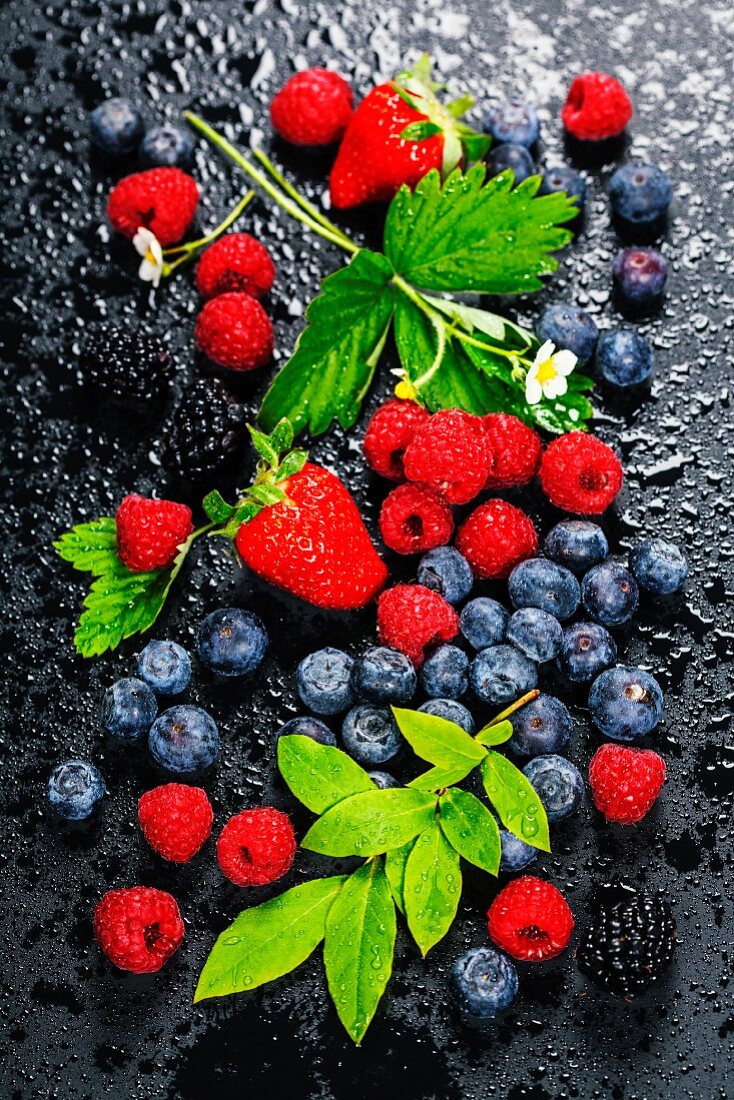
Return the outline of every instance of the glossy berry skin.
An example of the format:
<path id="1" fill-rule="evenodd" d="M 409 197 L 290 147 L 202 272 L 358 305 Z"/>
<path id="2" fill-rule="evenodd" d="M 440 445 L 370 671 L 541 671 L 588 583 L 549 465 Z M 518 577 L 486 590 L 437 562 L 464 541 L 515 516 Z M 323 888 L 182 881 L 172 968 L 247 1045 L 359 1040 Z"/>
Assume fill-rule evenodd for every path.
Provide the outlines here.
<path id="1" fill-rule="evenodd" d="M 443 642 L 450 642 L 458 632 L 458 616 L 453 608 L 437 593 L 420 585 L 403 585 L 395 585 L 379 597 L 377 618 L 379 638 L 383 643 L 404 653 L 410 658 L 416 668 L 420 667 L 428 651 Z"/>
<path id="2" fill-rule="evenodd" d="M 509 620 L 509 613 L 499 602 L 488 597 L 477 597 L 467 603 L 461 611 L 460 620 L 460 629 L 462 634 L 473 648 L 479 650 L 498 644 L 505 640 L 507 627 Z"/>
<path id="3" fill-rule="evenodd" d="M 261 367 L 270 360 L 273 350 L 273 331 L 270 319 L 260 303 L 246 293 L 233 291 L 220 294 L 206 302 L 196 321 L 194 336 L 196 347 L 213 362 L 222 367 L 239 372 L 249 372 Z"/>
<path id="4" fill-rule="evenodd" d="M 399 650 L 385 646 L 372 647 L 354 661 L 351 677 L 352 688 L 357 697 L 372 703 L 380 704 L 406 705 L 413 697 L 417 687 L 417 674 L 410 658 Z"/>
<path id="5" fill-rule="evenodd" d="M 613 883 L 592 906 L 589 925 L 577 949 L 577 963 L 580 971 L 608 993 L 630 1002 L 662 978 L 673 957 L 676 939 L 676 924 L 667 902 L 662 898 Z"/>
<path id="6" fill-rule="evenodd" d="M 254 672 L 262 663 L 269 644 L 268 633 L 262 621 L 257 615 L 239 608 L 222 608 L 211 613 L 202 621 L 197 634 L 197 651 L 200 661 L 211 671 L 224 677 L 246 676 Z"/>
<path id="7" fill-rule="evenodd" d="M 246 434 L 247 409 L 231 396 L 223 382 L 217 378 L 198 378 L 183 394 L 164 430 L 164 440 L 161 455 L 162 464 L 168 472 L 179 478 L 210 482 L 210 477 L 229 461 L 243 454 Z"/>
<path id="8" fill-rule="evenodd" d="M 325 745 L 336 746 L 337 740 L 332 730 L 321 720 L 310 715 L 295 717 L 287 721 L 276 733 L 276 741 L 285 736 L 297 735 L 309 737 L 319 743 Z"/>
<path id="9" fill-rule="evenodd" d="M 492 940 L 512 957 L 520 961 L 539 962 L 554 958 L 568 946 L 574 926 L 573 916 L 565 899 L 554 886 L 533 876 L 526 875 L 509 882 L 495 898 L 488 911 L 488 931 Z"/>
<path id="10" fill-rule="evenodd" d="M 147 841 L 154 850 L 166 860 L 179 863 L 188 862 L 201 849 L 211 833 L 214 817 L 211 805 L 206 793 L 202 788 L 176 783 L 170 783 L 146 792 L 140 798 L 138 804 L 138 818 L 141 829 Z"/>
<path id="11" fill-rule="evenodd" d="M 367 704 L 360 704 L 348 712 L 342 725 L 342 739 L 345 750 L 360 764 L 371 766 L 382 764 L 393 758 L 401 748 L 403 740 L 390 710 Z"/>
<path id="12" fill-rule="evenodd" d="M 647 248 L 628 248 L 617 253 L 613 265 L 614 287 L 624 305 L 641 309 L 656 305 L 661 301 L 667 278 L 667 262 L 660 252 Z"/>
<path id="13" fill-rule="evenodd" d="M 170 708 L 157 718 L 149 732 L 149 749 L 156 763 L 161 767 L 169 771 L 183 774 L 203 771 L 215 762 L 219 753 L 219 734 L 215 722 L 207 712 L 198 707 L 184 704 Z"/>
<path id="14" fill-rule="evenodd" d="M 405 452 L 403 460 L 405 474 L 408 480 L 430 487 L 451 504 L 466 504 L 482 490 L 489 472 L 490 458 L 482 419 L 457 409 L 447 409 L 436 412 L 425 425 L 417 429 Z"/>
<path id="15" fill-rule="evenodd" d="M 663 220 L 667 214 L 672 196 L 672 190 L 668 174 L 657 165 L 652 163 L 632 163 L 623 165 L 614 172 L 610 180 L 609 189 L 609 197 L 613 213 L 626 228 L 631 230 L 637 227 L 650 227 Z"/>
<path id="16" fill-rule="evenodd" d="M 326 647 L 308 655 L 299 663 L 296 673 L 296 680 L 298 695 L 306 707 L 313 712 L 320 715 L 333 715 L 342 712 L 353 704 L 354 698 L 351 682 L 353 659 L 342 651 L 333 647 Z"/>
<path id="17" fill-rule="evenodd" d="M 529 151 L 524 145 L 508 142 L 492 147 L 486 158 L 487 176 L 491 178 L 509 170 L 514 173 L 513 187 L 517 185 L 538 172 Z"/>
<path id="18" fill-rule="evenodd" d="M 172 245 L 180 241 L 193 221 L 199 201 L 199 188 L 192 177 L 178 168 L 164 167 L 148 169 L 123 178 L 113 188 L 108 198 L 107 216 L 112 228 L 131 240 L 141 227 L 148 228 L 155 236 L 163 248 Z"/>
<path id="19" fill-rule="evenodd" d="M 138 676 L 158 695 L 171 696 L 180 694 L 187 689 L 191 676 L 191 660 L 186 650 L 175 642 L 155 640 L 149 643 L 138 656 L 137 665 Z"/>
<path id="20" fill-rule="evenodd" d="M 467 560 L 452 546 L 439 546 L 427 552 L 420 560 L 417 572 L 418 583 L 436 592 L 453 606 L 467 598 L 473 586 L 473 575 Z"/>
<path id="21" fill-rule="evenodd" d="M 292 144 L 311 147 L 331 145 L 341 138 L 351 118 L 353 107 L 353 95 L 350 85 L 338 73 L 321 68 L 314 68 L 294 74 L 272 99 L 270 107 L 271 122 L 278 135 Z"/>
<path id="22" fill-rule="evenodd" d="M 449 506 L 439 494 L 428 488 L 408 483 L 396 487 L 387 495 L 382 505 L 379 520 L 380 533 L 386 546 L 395 552 L 404 555 L 424 552 L 446 544 L 453 534 L 454 526 L 453 515 Z"/>
<path id="23" fill-rule="evenodd" d="M 118 156 L 132 152 L 138 145 L 144 133 L 145 127 L 141 113 L 131 101 L 123 97 L 113 97 L 98 105 L 89 115 L 90 138 L 94 146 L 109 155 Z"/>
<path id="24" fill-rule="evenodd" d="M 469 684 L 469 659 L 462 649 L 452 645 L 445 645 L 440 647 L 427 657 L 420 671 L 420 683 L 425 694 L 432 698 L 442 698 L 459 699 L 466 694 Z"/>
<path id="25" fill-rule="evenodd" d="M 640 669 L 623 665 L 603 671 L 594 681 L 589 694 L 588 703 L 591 720 L 601 733 L 612 740 L 626 742 L 633 741 L 651 732 L 661 720 L 664 707 L 662 690 L 654 677 Z"/>
<path id="26" fill-rule="evenodd" d="M 451 977 L 455 995 L 462 1013 L 481 1020 L 491 1019 L 508 1007 L 515 999 L 518 989 L 518 980 L 515 968 L 506 956 L 489 947 L 477 947 L 469 950 L 454 963 L 451 972 Z"/>
<path id="27" fill-rule="evenodd" d="M 141 679 L 131 677 L 118 680 L 105 691 L 102 707 L 102 721 L 105 729 L 114 738 L 123 742 L 139 741 L 149 730 L 156 717 L 158 708 L 156 697 L 150 686 Z"/>
<path id="28" fill-rule="evenodd" d="M 475 729 L 475 723 L 472 715 L 466 706 L 453 699 L 433 698 L 420 705 L 417 709 L 424 713 L 431 714 L 452 722 L 461 727 L 465 732 L 473 734 Z"/>
<path id="29" fill-rule="evenodd" d="M 544 453 L 540 469 L 540 481 L 544 492 L 550 501 L 559 508 L 578 515 L 591 515 L 602 514 L 612 503 L 623 485 L 623 472 L 621 464 L 613 450 L 601 440 L 584 432 L 576 431 L 563 435 L 552 441 Z"/>
<path id="30" fill-rule="evenodd" d="M 602 72 L 588 72 L 575 77 L 570 87 L 561 114 L 563 124 L 568 133 L 580 141 L 601 141 L 621 134 L 631 119 L 633 112 L 632 104 L 623 86 L 614 78 Z"/>
<path id="31" fill-rule="evenodd" d="M 536 860 L 539 854 L 539 849 L 525 843 L 508 830 L 500 828 L 501 849 L 500 872 L 513 873 L 524 869 Z"/>
<path id="32" fill-rule="evenodd" d="M 419 427 L 425 425 L 430 419 L 430 414 L 427 409 L 413 401 L 394 398 L 386 402 L 377 409 L 370 420 L 363 441 L 363 451 L 366 462 L 373 471 L 390 480 L 401 481 L 405 478 L 403 459 L 404 453 Z"/>
<path id="33" fill-rule="evenodd" d="M 512 646 L 502 644 L 483 650 L 475 657 L 470 666 L 470 685 L 476 696 L 484 702 L 500 707 L 509 703 L 536 687 L 538 678 L 536 665 L 523 654 Z"/>
<path id="34" fill-rule="evenodd" d="M 591 617 L 607 627 L 623 625 L 632 618 L 639 604 L 639 589 L 636 581 L 630 572 L 618 563 L 607 561 L 594 567 L 585 574 L 581 588 L 583 607 Z"/>
<path id="35" fill-rule="evenodd" d="M 193 143 L 185 131 L 168 123 L 149 129 L 141 141 L 138 152 L 141 163 L 146 167 L 176 167 L 187 170 L 192 164 L 194 153 Z"/>
<path id="36" fill-rule="evenodd" d="M 566 165 L 562 165 L 544 170 L 538 195 L 546 195 L 560 193 L 566 193 L 570 199 L 575 200 L 577 206 L 581 212 L 586 205 L 587 193 L 587 184 L 581 173 Z"/>
<path id="37" fill-rule="evenodd" d="M 540 558 L 530 558 L 516 566 L 509 577 L 508 590 L 511 601 L 516 608 L 537 608 L 554 617 L 561 622 L 571 617 L 578 608 L 581 596 L 581 592 L 578 580 L 570 571 L 555 562 Z"/>
<path id="38" fill-rule="evenodd" d="M 509 621 L 507 632 L 507 640 L 534 662 L 543 663 L 551 660 L 558 655 L 562 642 L 562 628 L 560 623 L 555 617 L 540 609 L 529 607 L 515 611 Z"/>
<path id="39" fill-rule="evenodd" d="M 70 759 L 56 766 L 48 778 L 46 791 L 49 804 L 54 813 L 65 820 L 78 821 L 88 818 L 94 811 L 107 791 L 102 776 L 97 768 L 88 762 L 77 759 Z"/>
<path id="40" fill-rule="evenodd" d="M 640 586 L 655 595 L 667 596 L 677 592 L 684 586 L 688 573 L 688 563 L 685 556 L 676 545 L 662 539 L 645 539 L 636 544 L 630 552 L 630 567 Z"/>
<path id="41" fill-rule="evenodd" d="M 541 342 L 550 341 L 558 348 L 567 349 L 573 352 L 581 365 L 587 363 L 593 356 L 599 336 L 599 330 L 590 315 L 583 310 L 569 303 L 555 303 L 545 307 L 536 326 L 536 334 Z"/>
<path id="42" fill-rule="evenodd" d="M 632 329 L 618 329 L 605 333 L 600 340 L 597 353 L 597 367 L 604 380 L 612 385 L 623 388 L 642 384 L 648 380 L 652 372 L 654 364 L 654 355 L 652 347 L 648 340 Z"/>
<path id="43" fill-rule="evenodd" d="M 587 570 L 605 560 L 609 551 L 608 541 L 602 529 L 591 521 L 566 519 L 561 521 L 553 527 L 546 537 L 544 547 L 547 556 L 574 573 L 583 575 Z"/>
<path id="44" fill-rule="evenodd" d="M 538 141 L 540 134 L 540 121 L 536 111 L 531 105 L 518 100 L 504 100 L 490 110 L 487 115 L 486 128 L 495 144 L 510 143 L 523 146 L 529 149 Z"/>
<path id="45" fill-rule="evenodd" d="M 269 293 L 273 285 L 276 273 L 275 265 L 268 251 L 262 243 L 247 233 L 228 233 L 210 245 L 202 252 L 196 268 L 196 286 L 205 301 L 228 292 L 242 292 L 258 300 Z"/>
<path id="46" fill-rule="evenodd" d="M 512 717 L 513 735 L 507 745 L 513 752 L 524 757 L 531 757 L 548 754 L 561 753 L 569 743 L 573 730 L 573 722 L 566 706 L 559 699 L 542 693 L 518 710 Z"/>
<path id="47" fill-rule="evenodd" d="M 268 806 L 244 811 L 233 817 L 226 823 L 218 839 L 216 849 L 219 866 L 225 876 L 237 886 L 261 886 L 269 884 L 282 877 L 291 867 L 296 849 L 296 841 L 290 818 L 284 813 Z"/>
<path id="48" fill-rule="evenodd" d="M 184 941 L 185 929 L 176 900 L 167 892 L 150 887 L 136 886 L 129 888 L 108 891 L 99 902 L 94 913 L 94 934 L 98 944 L 108 958 L 120 969 L 137 974 L 158 972 Z"/>
<path id="49" fill-rule="evenodd" d="M 177 502 L 147 498 L 133 493 L 124 498 L 116 512 L 115 518 L 118 554 L 123 564 L 132 572 L 146 572 L 164 568 L 172 565 L 180 547 L 194 530 L 190 507 Z"/>
<path id="50" fill-rule="evenodd" d="M 604 670 L 614 665 L 617 659 L 617 647 L 613 638 L 605 628 L 598 623 L 578 622 L 564 627 L 561 649 L 558 659 L 558 668 L 567 679 L 574 683 L 590 683 Z"/>
<path id="51" fill-rule="evenodd" d="M 490 471 L 484 485 L 485 489 L 504 489 L 528 484 L 538 471 L 543 449 L 542 441 L 536 432 L 512 414 L 493 413 L 482 417 L 490 453 Z"/>
<path id="52" fill-rule="evenodd" d="M 578 811 L 583 801 L 585 787 L 583 777 L 577 767 L 564 757 L 556 754 L 536 755 L 523 769 L 523 773 L 535 789 L 546 811 L 547 818 L 550 823 L 561 821 Z"/>
<path id="53" fill-rule="evenodd" d="M 388 773 L 381 771 L 369 771 L 369 777 L 378 789 L 394 789 L 400 786 L 396 779 Z"/>
<path id="54" fill-rule="evenodd" d="M 79 348 L 79 376 L 83 384 L 114 399 L 139 404 L 160 398 L 169 388 L 174 372 L 174 361 L 166 344 L 157 333 L 145 328 L 136 328 L 108 321 L 86 324 Z"/>
<path id="55" fill-rule="evenodd" d="M 666 768 L 664 759 L 654 751 L 637 749 L 617 744 L 605 743 L 596 751 L 589 764 L 589 780 L 595 804 L 607 821 L 627 825 L 637 823 L 645 817 L 657 800 L 665 780 Z"/>
<path id="56" fill-rule="evenodd" d="M 460 527 L 455 541 L 457 549 L 462 553 L 469 563 L 475 576 L 482 579 L 506 579 L 518 563 L 534 555 L 538 544 L 537 533 L 531 520 L 523 511 L 501 499 L 491 499 L 482 504 L 471 513 Z"/>

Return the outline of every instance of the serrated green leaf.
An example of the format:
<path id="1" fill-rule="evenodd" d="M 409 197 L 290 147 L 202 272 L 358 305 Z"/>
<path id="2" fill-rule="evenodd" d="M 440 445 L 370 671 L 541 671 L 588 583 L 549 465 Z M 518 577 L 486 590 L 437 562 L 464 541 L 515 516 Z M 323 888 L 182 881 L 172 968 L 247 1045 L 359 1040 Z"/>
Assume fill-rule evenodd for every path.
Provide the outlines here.
<path id="1" fill-rule="evenodd" d="M 302 470 L 308 459 L 308 452 L 301 450 L 296 450 L 289 453 L 282 461 L 276 472 L 275 477 L 278 482 L 285 481 Z"/>
<path id="2" fill-rule="evenodd" d="M 351 1038 L 359 1045 L 367 1030 L 391 975 L 396 931 L 395 907 L 381 858 L 361 867 L 349 877 L 332 905 L 327 918 L 324 945 L 324 961 L 329 991 L 340 1019 Z"/>
<path id="3" fill-rule="evenodd" d="M 122 640 L 135 634 L 144 632 L 152 626 L 162 609 L 170 584 L 171 570 L 152 573 L 132 573 L 124 571 L 104 573 L 94 581 L 83 603 L 84 608 L 74 638 L 76 650 L 84 657 L 97 656 L 118 646 Z"/>
<path id="4" fill-rule="evenodd" d="M 421 141 L 442 133 L 442 128 L 429 120 L 412 122 L 402 130 L 400 138 L 405 141 Z"/>
<path id="5" fill-rule="evenodd" d="M 274 445 L 270 437 L 248 424 L 248 428 L 254 448 L 268 466 L 276 467 L 278 463 L 280 453 L 278 447 Z"/>
<path id="6" fill-rule="evenodd" d="M 339 802 L 314 823 L 302 841 L 302 848 L 332 856 L 358 855 L 365 857 L 382 853 L 405 844 L 416 836 L 429 824 L 435 814 L 436 800 L 433 795 L 410 789 L 381 789 L 358 794 Z"/>
<path id="7" fill-rule="evenodd" d="M 62 559 L 68 562 L 77 570 L 91 573 L 98 576 L 113 569 L 120 564 L 117 551 L 116 521 L 111 517 L 100 517 L 90 522 L 77 525 L 63 535 L 53 544 Z"/>
<path id="8" fill-rule="evenodd" d="M 407 860 L 416 840 L 412 840 L 400 848 L 395 848 L 388 851 L 385 856 L 385 871 L 394 901 L 401 913 L 405 914 L 404 893 L 404 882 Z"/>
<path id="9" fill-rule="evenodd" d="M 339 802 L 356 794 L 377 789 L 367 773 L 345 753 L 335 747 L 321 744 L 308 737 L 300 735 L 286 735 L 279 739 L 277 749 L 278 767 L 291 792 L 312 812 L 322 814 Z"/>
<path id="10" fill-rule="evenodd" d="M 501 744 L 509 740 L 513 732 L 513 728 L 510 721 L 506 720 L 501 722 L 493 722 L 482 728 L 475 736 L 476 741 L 485 746 L 493 746 Z"/>
<path id="11" fill-rule="evenodd" d="M 536 346 L 538 342 L 534 335 L 508 319 L 483 309 L 468 306 L 455 300 L 428 295 L 423 295 L 424 300 L 432 307 L 443 313 L 452 320 L 458 322 L 469 332 L 479 332 L 490 338 L 495 344 L 510 348 L 516 348 L 526 354 L 528 349 Z"/>
<path id="12" fill-rule="evenodd" d="M 410 781 L 407 786 L 413 789 L 428 791 L 437 791 L 460 782 L 477 766 L 475 761 L 468 762 L 464 764 L 451 768 L 434 767 Z"/>
<path id="13" fill-rule="evenodd" d="M 503 755 L 490 750 L 481 765 L 482 780 L 490 802 L 497 812 L 504 826 L 526 844 L 550 852 L 550 844 L 548 823 L 545 810 L 536 792 L 526 777 Z"/>
<path id="14" fill-rule="evenodd" d="M 294 431 L 292 423 L 284 416 L 275 426 L 270 435 L 270 443 L 278 455 L 282 455 L 290 449 L 294 440 Z"/>
<path id="15" fill-rule="evenodd" d="M 446 839 L 438 823 L 435 819 L 428 828 L 418 837 L 407 860 L 404 883 L 405 914 L 410 931 L 423 956 L 445 936 L 455 917 L 461 895 L 462 879 L 458 854 Z"/>
<path id="16" fill-rule="evenodd" d="M 476 767 L 486 754 L 486 750 L 455 723 L 439 716 L 415 710 L 393 707 L 392 710 L 399 730 L 419 757 L 443 769 L 458 769 L 468 765 Z"/>
<path id="17" fill-rule="evenodd" d="M 215 523 L 224 523 L 235 513 L 235 507 L 227 503 L 218 490 L 213 490 L 205 496 L 202 502 L 202 507 L 205 513 L 210 520 Z"/>
<path id="18" fill-rule="evenodd" d="M 194 998 L 195 1003 L 208 998 L 249 991 L 292 971 L 309 957 L 324 937 L 326 921 L 330 909 L 346 880 L 346 876 L 334 876 L 304 883 L 262 904 L 243 911 L 218 938 L 201 972 Z"/>
<path id="19" fill-rule="evenodd" d="M 470 792 L 455 788 L 446 791 L 440 798 L 439 823 L 447 840 L 464 859 L 493 875 L 498 875 L 501 853 L 501 839 L 495 818 L 483 804 Z"/>

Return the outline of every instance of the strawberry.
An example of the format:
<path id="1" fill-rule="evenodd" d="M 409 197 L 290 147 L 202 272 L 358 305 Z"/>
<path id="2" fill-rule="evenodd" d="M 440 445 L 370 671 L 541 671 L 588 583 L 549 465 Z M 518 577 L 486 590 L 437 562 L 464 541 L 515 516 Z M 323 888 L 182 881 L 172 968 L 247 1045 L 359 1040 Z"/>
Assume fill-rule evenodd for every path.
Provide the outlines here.
<path id="1" fill-rule="evenodd" d="M 175 167 L 158 167 L 130 175 L 120 180 L 111 191 L 107 207 L 107 215 L 112 227 L 126 237 L 132 239 L 141 227 L 149 229 L 164 248 L 179 242 L 193 220 L 199 200 L 199 188 L 191 176 Z"/>
<path id="2" fill-rule="evenodd" d="M 430 80 L 430 59 L 425 54 L 411 71 L 400 73 L 394 82 L 381 84 L 373 89 L 355 110 L 348 124 L 330 175 L 331 204 L 337 209 L 346 209 L 369 202 L 389 201 L 403 183 L 413 188 L 430 169 L 438 169 L 444 177 L 465 161 L 480 159 L 488 149 L 489 139 L 476 133 L 459 119 L 474 101 L 468 95 L 444 105 L 435 94 L 443 87 Z"/>
<path id="3" fill-rule="evenodd" d="M 194 530 L 191 511 L 186 505 L 171 501 L 145 498 L 135 493 L 125 497 L 118 508 L 115 516 L 118 554 L 124 565 L 132 572 L 146 572 L 163 568 L 172 564 L 180 546 Z"/>

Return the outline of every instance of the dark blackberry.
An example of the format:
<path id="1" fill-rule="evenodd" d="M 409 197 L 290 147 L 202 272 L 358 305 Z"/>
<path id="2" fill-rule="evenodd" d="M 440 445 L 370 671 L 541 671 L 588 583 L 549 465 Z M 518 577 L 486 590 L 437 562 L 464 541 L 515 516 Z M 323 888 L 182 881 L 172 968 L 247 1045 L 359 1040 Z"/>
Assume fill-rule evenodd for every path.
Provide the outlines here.
<path id="1" fill-rule="evenodd" d="M 201 479 L 213 473 L 229 459 L 243 449 L 246 437 L 247 410 L 233 399 L 222 382 L 215 378 L 198 379 L 182 396 L 168 424 L 161 457 L 164 467 L 171 473 L 193 480 Z"/>
<path id="2" fill-rule="evenodd" d="M 576 951 L 578 968 L 595 983 L 613 995 L 629 1000 L 640 995 L 660 978 L 670 963 L 674 950 L 676 927 L 674 918 L 668 905 L 662 898 L 620 886 L 607 887 L 592 909 L 590 925 Z"/>
<path id="3" fill-rule="evenodd" d="M 169 384 L 173 371 L 173 362 L 169 351 L 159 337 L 149 332 L 108 321 L 88 325 L 83 338 L 79 358 L 82 381 L 116 398 L 143 401 L 160 396 Z"/>

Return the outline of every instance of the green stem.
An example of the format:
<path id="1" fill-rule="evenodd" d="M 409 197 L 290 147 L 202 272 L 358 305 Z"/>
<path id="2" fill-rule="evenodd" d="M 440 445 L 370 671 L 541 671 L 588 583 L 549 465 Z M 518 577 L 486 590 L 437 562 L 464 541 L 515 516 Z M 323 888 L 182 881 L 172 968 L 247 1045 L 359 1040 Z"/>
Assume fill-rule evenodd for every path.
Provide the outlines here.
<path id="1" fill-rule="evenodd" d="M 511 715 L 524 706 L 536 698 L 540 694 L 539 689 L 532 689 L 512 704 L 489 721 L 482 729 L 486 729 L 496 725 L 507 719 Z"/>
<path id="2" fill-rule="evenodd" d="M 451 334 L 457 338 L 460 342 L 472 345 L 485 351 L 489 351 L 493 354 L 509 359 L 514 363 L 520 363 L 530 365 L 531 361 L 516 351 L 510 351 L 486 342 L 478 340 L 459 328 L 452 327 Z"/>
<path id="3" fill-rule="evenodd" d="M 257 148 L 253 152 L 254 157 L 259 161 L 283 191 L 296 201 L 307 214 L 336 236 L 340 237 L 346 249 L 351 249 L 354 243 L 343 231 L 333 223 L 300 193 L 282 174 L 270 159 L 261 149 Z"/>
<path id="4" fill-rule="evenodd" d="M 244 210 L 255 196 L 255 191 L 249 190 L 236 206 L 216 228 L 201 238 L 184 244 L 163 250 L 163 256 L 170 256 L 182 253 L 178 258 L 170 263 L 165 263 L 163 269 L 163 276 L 167 277 L 179 266 L 189 261 L 199 249 L 215 240 L 237 221 Z"/>

